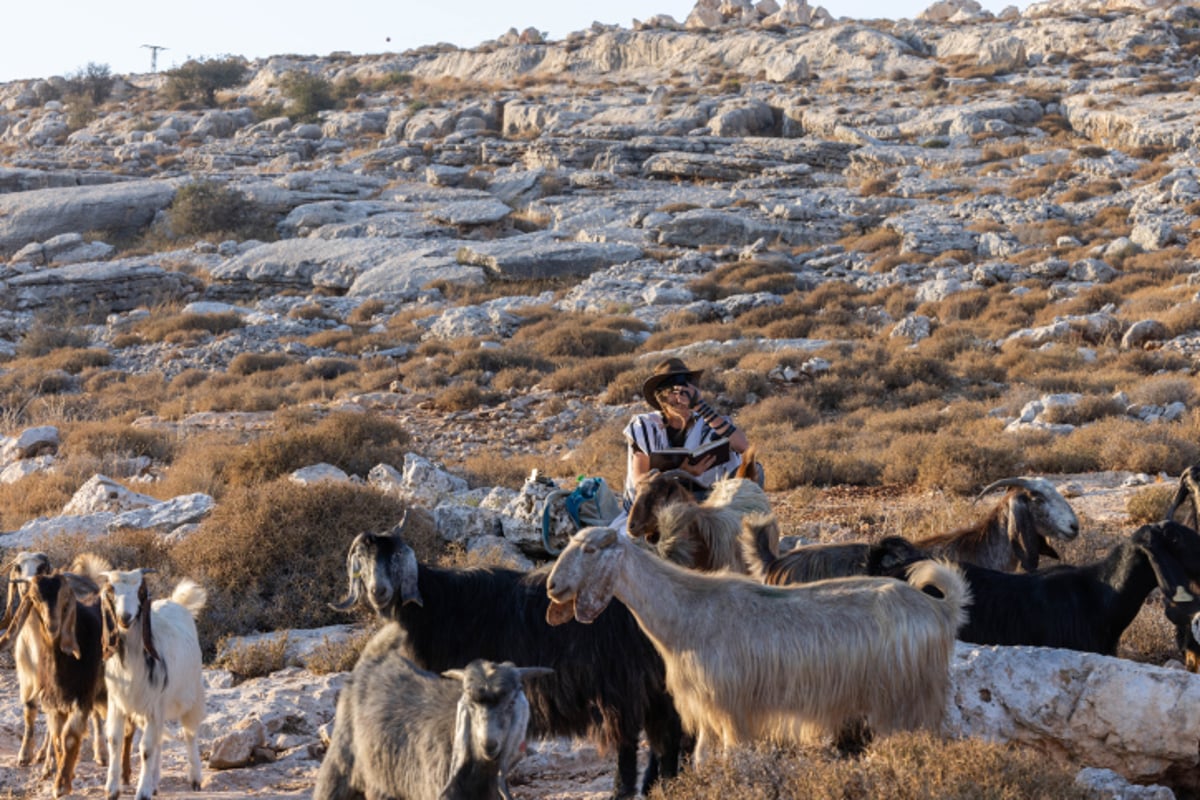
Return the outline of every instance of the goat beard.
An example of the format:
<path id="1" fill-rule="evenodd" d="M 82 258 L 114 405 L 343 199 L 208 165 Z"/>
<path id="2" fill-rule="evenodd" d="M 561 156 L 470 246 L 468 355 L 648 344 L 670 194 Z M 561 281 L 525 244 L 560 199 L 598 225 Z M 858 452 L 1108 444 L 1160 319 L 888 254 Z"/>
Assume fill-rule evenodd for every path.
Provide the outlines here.
<path id="1" fill-rule="evenodd" d="M 546 613 L 546 620 L 549 625 L 556 626 L 564 624 L 575 618 L 575 600 L 573 598 L 565 602 L 560 602 L 551 600 Z"/>
<path id="2" fill-rule="evenodd" d="M 600 603 L 584 601 L 580 602 L 578 595 L 569 600 L 562 602 L 551 600 L 546 613 L 546 621 L 553 626 L 563 624 L 573 619 L 584 624 L 589 624 L 595 621 L 608 605 L 607 601 Z"/>

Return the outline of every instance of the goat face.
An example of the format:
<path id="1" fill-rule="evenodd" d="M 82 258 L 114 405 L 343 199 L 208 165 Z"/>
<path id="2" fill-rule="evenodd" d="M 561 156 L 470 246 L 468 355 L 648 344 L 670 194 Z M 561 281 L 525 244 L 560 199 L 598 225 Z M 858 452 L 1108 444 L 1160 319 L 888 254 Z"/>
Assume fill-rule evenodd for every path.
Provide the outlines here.
<path id="1" fill-rule="evenodd" d="M 6 627 L 17 609 L 27 590 L 28 580 L 37 575 L 47 575 L 51 573 L 50 561 L 46 553 L 20 551 L 8 565 L 8 593 L 3 617 L 0 621 L 0 628 Z"/>
<path id="2" fill-rule="evenodd" d="M 1079 522 L 1074 510 L 1049 481 L 1043 478 L 1026 478 L 1021 479 L 1030 504 L 1030 508 L 1038 533 L 1045 538 L 1066 541 L 1074 540 L 1079 535 Z"/>
<path id="3" fill-rule="evenodd" d="M 387 534 L 362 533 L 356 537 L 347 554 L 348 594 L 344 599 L 331 607 L 343 611 L 351 609 L 363 594 L 377 614 L 384 614 L 394 603 L 399 591 L 399 606 L 411 602 L 424 605 L 418 587 L 419 566 L 415 553 L 402 538 L 403 522 Z"/>
<path id="4" fill-rule="evenodd" d="M 148 595 L 141 570 L 127 571 L 114 571 L 103 572 L 106 583 L 104 590 L 105 603 L 112 614 L 113 620 L 120 631 L 127 631 L 147 603 Z"/>
<path id="5" fill-rule="evenodd" d="M 546 617 L 548 623 L 552 625 L 564 624 L 573 617 L 580 622 L 592 623 L 606 608 L 613 596 L 622 551 L 616 530 L 610 528 L 590 527 L 576 533 L 558 558 L 547 580 L 547 593 L 551 601 Z"/>
<path id="6" fill-rule="evenodd" d="M 1184 657 L 1187 668 L 1193 672 L 1200 671 L 1200 644 L 1197 640 L 1197 634 L 1200 630 L 1200 598 L 1197 591 L 1197 583 L 1200 579 L 1200 534 L 1188 527 L 1168 519 L 1160 523 L 1141 526 L 1130 539 L 1145 552 L 1153 569 L 1165 602 L 1165 616 L 1176 626 L 1176 642 Z"/>
<path id="7" fill-rule="evenodd" d="M 659 510 L 669 504 L 679 502 L 695 504 L 696 500 L 693 491 L 696 485 L 694 481 L 686 482 L 680 475 L 688 475 L 678 469 L 665 472 L 651 471 L 639 481 L 635 497 L 629 511 L 627 529 L 630 535 L 636 537 L 643 537 L 652 544 L 657 543 L 660 535 L 657 516 Z"/>

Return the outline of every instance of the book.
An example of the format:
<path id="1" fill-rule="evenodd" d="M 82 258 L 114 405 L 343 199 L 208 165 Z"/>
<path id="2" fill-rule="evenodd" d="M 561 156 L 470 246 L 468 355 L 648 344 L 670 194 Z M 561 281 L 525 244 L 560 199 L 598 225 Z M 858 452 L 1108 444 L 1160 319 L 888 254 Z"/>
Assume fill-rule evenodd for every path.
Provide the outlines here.
<path id="1" fill-rule="evenodd" d="M 706 443 L 693 450 L 685 448 L 670 448 L 653 451 L 649 454 L 651 468 L 663 471 L 677 468 L 685 462 L 691 464 L 699 461 L 709 454 L 717 456 L 713 467 L 727 462 L 730 458 L 730 447 L 728 438 L 721 438 Z"/>

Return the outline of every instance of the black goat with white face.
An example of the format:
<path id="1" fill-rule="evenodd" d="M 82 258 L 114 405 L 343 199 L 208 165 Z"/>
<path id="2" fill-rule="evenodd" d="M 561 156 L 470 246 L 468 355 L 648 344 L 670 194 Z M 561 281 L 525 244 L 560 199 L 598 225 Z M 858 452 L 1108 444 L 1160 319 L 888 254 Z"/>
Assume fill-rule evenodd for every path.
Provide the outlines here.
<path id="1" fill-rule="evenodd" d="M 1152 563 L 1164 600 L 1166 617 L 1176 628 L 1176 644 L 1189 671 L 1200 672 L 1200 572 L 1200 534 L 1192 528 L 1167 519 L 1152 526 L 1143 526 L 1158 532 L 1147 541 L 1154 554 Z"/>
<path id="2" fill-rule="evenodd" d="M 363 533 L 354 540 L 347 554 L 349 592 L 334 608 L 345 611 L 364 599 L 381 618 L 397 621 L 404 634 L 400 639 L 403 655 L 427 670 L 438 671 L 460 668 L 476 658 L 554 669 L 552 676 L 531 682 L 526 691 L 531 710 L 531 736 L 591 736 L 617 748 L 618 764 L 613 797 L 632 797 L 638 793 L 636 760 L 639 734 L 644 728 L 651 747 L 651 760 L 642 783 L 647 793 L 661 771 L 666 778 L 676 774 L 681 734 L 680 722 L 665 687 L 665 665 L 628 610 L 617 604 L 589 626 L 575 623 L 552 628 L 546 621 L 548 567 L 526 573 L 505 569 L 444 569 L 418 563 L 415 553 L 402 538 L 403 522 L 387 534 Z"/>

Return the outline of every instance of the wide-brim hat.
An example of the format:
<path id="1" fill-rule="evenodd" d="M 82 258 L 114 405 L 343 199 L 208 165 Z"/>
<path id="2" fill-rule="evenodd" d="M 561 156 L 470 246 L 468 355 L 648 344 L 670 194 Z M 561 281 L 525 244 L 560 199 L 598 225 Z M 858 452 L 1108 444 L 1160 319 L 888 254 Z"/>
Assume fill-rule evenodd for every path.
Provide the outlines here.
<path id="1" fill-rule="evenodd" d="M 703 374 L 703 370 L 690 370 L 681 359 L 672 357 L 656 365 L 653 375 L 644 382 L 642 389 L 643 395 L 647 402 L 655 409 L 661 411 L 661 407 L 655 395 L 661 386 L 674 382 L 678 376 L 686 376 L 689 383 L 696 383 Z"/>

